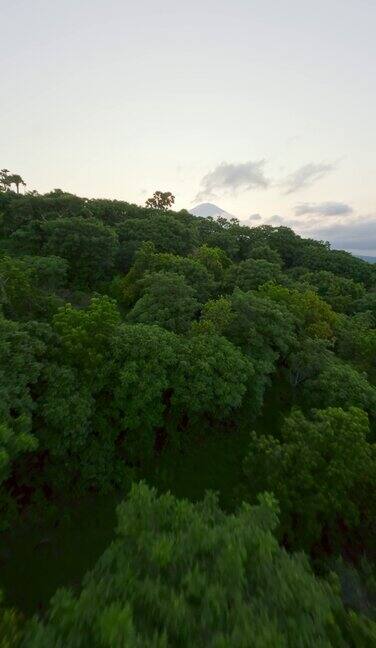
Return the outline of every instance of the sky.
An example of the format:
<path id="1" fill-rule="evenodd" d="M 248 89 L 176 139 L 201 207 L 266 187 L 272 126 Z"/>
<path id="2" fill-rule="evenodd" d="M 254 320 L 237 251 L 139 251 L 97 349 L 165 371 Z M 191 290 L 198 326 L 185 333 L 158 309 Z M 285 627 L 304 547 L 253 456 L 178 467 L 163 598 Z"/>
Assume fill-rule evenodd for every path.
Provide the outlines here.
<path id="1" fill-rule="evenodd" d="M 376 37 L 376 0 L 214 0 L 136 0 L 15 0 L 1 3 L 1 8 L 0 165 L 22 175 L 29 189 L 45 192 L 57 187 L 83 196 L 117 198 L 141 204 L 156 190 L 171 191 L 176 197 L 176 207 L 189 209 L 199 202 L 212 202 L 249 224 L 287 224 L 301 234 L 326 240 L 360 254 L 376 254 Z"/>

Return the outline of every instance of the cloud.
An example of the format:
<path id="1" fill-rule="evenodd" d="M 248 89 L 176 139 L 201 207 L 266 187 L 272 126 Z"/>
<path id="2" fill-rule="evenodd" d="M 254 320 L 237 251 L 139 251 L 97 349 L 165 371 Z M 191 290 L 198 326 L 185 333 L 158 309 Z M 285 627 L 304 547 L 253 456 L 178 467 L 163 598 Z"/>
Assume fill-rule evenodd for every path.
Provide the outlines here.
<path id="1" fill-rule="evenodd" d="M 252 214 L 247 218 L 241 220 L 241 224 L 246 226 L 255 227 L 262 219 L 262 218 L 261 214 L 257 213 L 253 214 Z"/>
<path id="2" fill-rule="evenodd" d="M 336 165 L 332 163 L 323 163 L 317 164 L 313 163 L 309 163 L 299 168 L 293 173 L 288 176 L 282 183 L 282 185 L 285 189 L 284 193 L 287 195 L 295 192 L 301 189 L 309 187 L 316 183 L 336 168 Z"/>
<path id="3" fill-rule="evenodd" d="M 235 164 L 222 163 L 203 177 L 200 184 L 200 190 L 196 197 L 197 202 L 210 198 L 215 197 L 216 192 L 229 192 L 234 193 L 239 190 L 266 189 L 270 185 L 270 181 L 265 175 L 264 170 L 265 160 L 251 161 Z"/>
<path id="4" fill-rule="evenodd" d="M 278 215 L 274 215 L 270 217 L 266 222 L 268 224 L 277 226 L 285 223 L 285 219 L 282 216 Z"/>
<path id="5" fill-rule="evenodd" d="M 309 236 L 330 241 L 334 247 L 342 249 L 360 251 L 372 253 L 376 253 L 376 215 L 355 218 L 343 223 L 338 223 L 327 226 L 317 227 L 309 231 Z"/>
<path id="6" fill-rule="evenodd" d="M 311 214 L 325 216 L 342 216 L 351 214 L 353 210 L 351 206 L 345 203 L 337 202 L 329 202 L 313 203 L 301 203 L 296 206 L 294 210 L 295 216 L 302 216 L 307 214 Z"/>

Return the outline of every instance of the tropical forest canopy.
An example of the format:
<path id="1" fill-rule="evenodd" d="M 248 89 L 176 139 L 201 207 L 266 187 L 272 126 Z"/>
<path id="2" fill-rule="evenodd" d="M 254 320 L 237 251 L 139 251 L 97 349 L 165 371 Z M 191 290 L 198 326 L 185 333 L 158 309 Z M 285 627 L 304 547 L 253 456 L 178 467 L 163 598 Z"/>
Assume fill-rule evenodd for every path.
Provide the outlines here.
<path id="1" fill-rule="evenodd" d="M 212 220 L 170 210 L 173 194 L 159 192 L 143 207 L 120 201 L 85 199 L 59 190 L 43 195 L 18 193 L 17 179 L 6 177 L 0 197 L 0 523 L 3 534 L 36 510 L 48 512 L 68 492 L 73 499 L 87 493 L 122 492 L 115 539 L 77 589 L 58 589 L 47 610 L 30 620 L 11 607 L 6 598 L 0 616 L 0 630 L 6 646 L 50 647 L 185 646 L 241 647 L 308 646 L 376 646 L 375 512 L 376 508 L 376 267 L 343 251 L 331 250 L 327 243 L 302 238 L 286 227 L 245 227 L 235 220 Z M 223 507 L 212 493 L 197 503 L 158 491 L 142 482 L 168 453 L 177 458 L 210 439 L 227 437 L 227 451 L 237 456 L 241 432 L 247 436 L 229 506 Z M 226 481 L 219 488 L 219 500 L 226 499 Z"/>

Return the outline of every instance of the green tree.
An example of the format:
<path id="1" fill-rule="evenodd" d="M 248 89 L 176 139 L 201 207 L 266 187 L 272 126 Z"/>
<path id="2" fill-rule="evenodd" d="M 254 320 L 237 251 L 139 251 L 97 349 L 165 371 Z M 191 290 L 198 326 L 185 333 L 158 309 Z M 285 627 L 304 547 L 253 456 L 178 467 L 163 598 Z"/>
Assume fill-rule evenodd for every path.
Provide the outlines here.
<path id="1" fill-rule="evenodd" d="M 300 253 L 304 243 L 302 239 L 289 228 L 285 226 L 274 227 L 269 225 L 265 225 L 254 228 L 253 245 L 264 245 L 266 244 L 274 250 L 277 251 L 285 266 L 288 268 L 295 265 L 301 265 L 297 262 L 300 257 Z"/>
<path id="2" fill-rule="evenodd" d="M 280 439 L 273 436 L 252 434 L 249 453 L 244 463 L 244 469 L 247 488 L 253 500 L 258 492 L 267 489 L 275 494 L 281 507 L 281 535 L 290 547 L 333 552 L 349 547 L 356 537 L 352 532 L 362 529 L 363 545 L 371 546 L 373 541 L 372 527 L 376 503 L 376 446 L 367 442 L 369 428 L 367 415 L 361 409 L 351 408 L 346 412 L 339 408 L 329 408 L 324 410 L 314 410 L 311 419 L 305 417 L 301 411 L 295 410 L 285 421 Z"/>
<path id="3" fill-rule="evenodd" d="M 265 389 L 269 383 L 271 375 L 276 371 L 278 366 L 298 344 L 295 331 L 295 320 L 284 305 L 280 305 L 254 292 L 245 293 L 237 289 L 230 297 L 209 301 L 203 308 L 201 319 L 197 326 L 197 330 L 203 332 L 217 332 L 224 336 L 242 351 L 251 361 L 255 371 L 253 378 L 249 383 L 246 401 L 249 406 L 249 415 L 253 417 L 258 414 L 262 404 Z"/>
<path id="4" fill-rule="evenodd" d="M 188 332 L 192 321 L 196 316 L 200 308 L 200 304 L 196 297 L 196 291 L 188 285 L 182 276 L 173 272 L 156 272 L 148 275 L 142 282 L 143 294 L 127 316 L 127 321 L 136 323 L 157 324 L 168 330 L 178 333 Z"/>
<path id="5" fill-rule="evenodd" d="M 215 278 L 218 281 L 222 280 L 225 269 L 231 265 L 231 261 L 225 252 L 220 247 L 210 247 L 205 243 L 194 252 L 194 258 L 207 268 L 207 269 Z"/>
<path id="6" fill-rule="evenodd" d="M 333 361 L 334 355 L 330 350 L 329 346 L 327 341 L 317 338 L 304 338 L 299 341 L 299 347 L 291 353 L 288 359 L 289 377 L 291 385 L 295 388 L 299 387 L 309 379 L 316 377 L 319 374 L 323 367 Z"/>
<path id="7" fill-rule="evenodd" d="M 142 324 L 121 325 L 112 343 L 114 364 L 116 371 L 112 384 L 112 396 L 113 404 L 112 417 L 116 419 L 120 430 L 127 431 L 126 443 L 126 452 L 132 457 L 151 458 L 154 449 L 157 429 L 167 428 L 171 396 L 176 380 L 177 364 L 179 363 L 181 343 L 176 335 L 159 327 Z"/>
<path id="8" fill-rule="evenodd" d="M 11 474 L 13 463 L 15 459 L 36 449 L 38 445 L 38 440 L 32 429 L 32 417 L 35 406 L 31 391 L 38 379 L 41 369 L 41 362 L 45 349 L 44 344 L 28 333 L 23 326 L 15 322 L 8 321 L 0 315 L 0 484 L 6 480 Z M 2 490 L 0 499 L 1 515 L 0 527 L 5 528 L 9 523 L 10 508 L 14 508 L 8 498 L 3 499 L 4 493 Z"/>
<path id="9" fill-rule="evenodd" d="M 72 283 L 87 285 L 91 285 L 100 280 L 107 278 L 111 272 L 114 264 L 117 247 L 117 238 L 115 233 L 100 223 L 83 219 L 61 219 L 57 221 L 51 221 L 43 227 L 47 239 L 43 246 L 43 254 L 48 255 L 58 255 L 68 260 L 69 264 L 69 277 Z"/>
<path id="10" fill-rule="evenodd" d="M 83 287 L 89 287 L 101 280 L 107 279 L 113 270 L 118 244 L 116 233 L 111 229 L 92 219 L 70 217 L 72 218 L 61 218 L 44 221 L 32 221 L 29 225 L 19 229 L 13 234 L 12 238 L 24 253 L 45 256 L 58 256 L 67 260 L 69 264 L 68 278 L 71 284 Z"/>
<path id="11" fill-rule="evenodd" d="M 243 238 L 237 227 L 236 229 L 227 221 L 223 222 L 215 221 L 209 218 L 200 218 L 193 216 L 195 228 L 198 234 L 199 242 L 200 246 L 207 246 L 212 249 L 221 250 L 231 261 L 237 261 L 244 258 L 240 251 Z"/>
<path id="12" fill-rule="evenodd" d="M 2 311 L 8 318 L 19 319 L 32 316 L 35 308 L 36 302 L 38 296 L 36 286 L 32 283 L 30 274 L 20 260 L 5 256 L 0 259 L 0 303 Z"/>
<path id="13" fill-rule="evenodd" d="M 256 245 L 252 248 L 250 252 L 249 257 L 253 259 L 262 259 L 277 265 L 282 266 L 282 260 L 278 252 L 274 249 L 269 246 L 270 245 L 260 243 L 260 244 Z"/>
<path id="14" fill-rule="evenodd" d="M 240 406 L 248 384 L 254 373 L 252 363 L 232 344 L 222 336 L 210 334 L 205 336 L 199 334 L 187 339 L 183 345 L 182 355 L 179 359 L 179 370 L 175 380 L 172 402 L 179 412 L 182 410 L 187 412 L 188 416 L 200 416 L 208 414 L 217 419 L 223 419 L 232 411 Z"/>
<path id="15" fill-rule="evenodd" d="M 375 364 L 376 352 L 376 330 L 373 317 L 371 311 L 364 311 L 350 317 L 343 315 L 338 319 L 335 331 L 336 335 L 335 344 L 335 350 L 337 355 L 344 360 L 354 365 L 358 370 L 367 372 L 369 377 L 375 383 L 375 372 L 376 368 Z"/>
<path id="16" fill-rule="evenodd" d="M 35 256 L 25 256 L 21 257 L 20 262 L 22 266 L 28 274 L 32 283 L 36 288 L 50 291 L 54 291 L 66 285 L 68 270 L 68 261 L 58 256 Z"/>
<path id="17" fill-rule="evenodd" d="M 315 407 L 319 404 L 321 408 L 332 407 L 340 407 L 347 408 L 352 405 L 363 409 L 369 413 L 372 417 L 376 417 L 376 388 L 371 385 L 368 381 L 366 375 L 359 372 L 350 365 L 340 361 L 333 357 L 332 360 L 323 365 L 319 373 L 306 380 L 303 386 L 303 392 L 306 403 L 311 407 Z"/>
<path id="18" fill-rule="evenodd" d="M 352 306 L 353 312 L 356 313 L 370 312 L 372 316 L 373 320 L 373 325 L 376 326 L 376 292 L 366 292 L 364 296 L 354 302 Z"/>
<path id="19" fill-rule="evenodd" d="M 92 417 L 94 413 L 95 401 L 90 388 L 82 379 L 80 372 L 71 367 L 50 363 L 43 372 L 44 388 L 43 393 L 38 402 L 38 413 L 43 419 L 44 424 L 38 435 L 44 449 L 64 462 L 64 468 L 71 473 L 73 466 L 72 455 L 82 452 L 84 462 L 84 454 L 87 449 L 89 436 L 92 432 Z"/>
<path id="20" fill-rule="evenodd" d="M 372 265 L 362 260 L 343 250 L 330 250 L 329 244 L 324 245 L 321 243 L 309 239 L 304 242 L 295 258 L 293 265 L 301 266 L 313 271 L 319 271 L 323 270 L 331 272 L 337 275 L 351 279 L 356 282 L 360 282 L 367 286 L 373 286 L 375 278 L 375 269 Z"/>
<path id="21" fill-rule="evenodd" d="M 39 223 L 39 225 L 48 221 L 63 218 L 93 218 L 92 212 L 89 208 L 89 201 L 69 193 L 59 190 L 55 190 L 51 192 L 43 195 L 32 192 L 27 192 L 23 195 L 19 195 L 15 200 L 14 196 L 8 203 L 4 213 L 4 230 L 8 236 L 23 231 L 25 236 L 34 230 L 30 226 Z"/>
<path id="22" fill-rule="evenodd" d="M 2 191 L 7 191 L 11 185 L 11 176 L 8 174 L 10 173 L 8 169 L 5 168 L 0 171 L 0 187 Z"/>
<path id="23" fill-rule="evenodd" d="M 155 255 L 153 271 L 173 272 L 183 276 L 188 284 L 196 291 L 196 295 L 200 302 L 204 303 L 214 295 L 217 288 L 217 284 L 213 276 L 204 264 L 193 258 L 182 257 L 168 253 L 160 253 Z"/>
<path id="24" fill-rule="evenodd" d="M 126 305 L 133 305 L 142 293 L 142 284 L 139 280 L 145 277 L 146 273 L 163 272 L 170 272 L 178 274 L 184 277 L 188 285 L 195 290 L 198 298 L 200 302 L 205 302 L 214 295 L 217 287 L 217 283 L 214 278 L 213 274 L 209 271 L 205 265 L 194 258 L 184 257 L 167 252 L 157 252 L 153 243 L 149 242 L 142 244 L 135 256 L 135 260 L 132 267 L 125 277 L 121 280 L 120 291 L 120 298 Z"/>
<path id="25" fill-rule="evenodd" d="M 151 198 L 146 201 L 146 207 L 154 209 L 165 210 L 171 208 L 175 201 L 175 196 L 173 196 L 171 192 L 166 192 L 156 191 Z"/>
<path id="26" fill-rule="evenodd" d="M 254 360 L 268 363 L 268 356 L 276 359 L 286 356 L 296 344 L 295 325 L 295 318 L 283 304 L 279 304 L 261 294 L 250 292 L 245 293 L 237 289 L 230 299 L 234 315 L 225 334 L 233 342 L 247 353 Z"/>
<path id="27" fill-rule="evenodd" d="M 224 287 L 227 292 L 232 292 L 235 287 L 237 287 L 244 291 L 255 290 L 264 284 L 269 282 L 276 283 L 281 283 L 282 279 L 279 264 L 272 263 L 264 259 L 256 259 L 250 258 L 229 268 L 226 273 L 224 280 Z"/>
<path id="28" fill-rule="evenodd" d="M 236 316 L 229 297 L 220 297 L 220 298 L 206 302 L 203 307 L 200 321 L 197 325 L 198 329 L 202 331 L 211 331 L 220 335 L 224 334 L 228 331 L 232 321 L 233 321 Z"/>
<path id="29" fill-rule="evenodd" d="M 67 262 L 57 257 L 29 257 L 15 258 L 4 255 L 0 260 L 0 306 L 5 316 L 11 319 L 26 321 L 32 319 L 49 319 L 61 303 L 61 299 L 53 292 L 66 280 Z"/>
<path id="30" fill-rule="evenodd" d="M 53 319 L 53 325 L 60 338 L 61 348 L 57 350 L 62 361 L 80 372 L 81 377 L 95 389 L 100 389 L 108 374 L 110 367 L 110 362 L 112 339 L 121 321 L 119 310 L 115 301 L 104 295 L 104 296 L 92 298 L 86 309 L 76 309 L 69 303 L 59 309 Z"/>
<path id="31" fill-rule="evenodd" d="M 268 284 L 261 288 L 260 293 L 279 304 L 285 306 L 295 318 L 298 325 L 299 334 L 324 339 L 330 340 L 334 338 L 334 330 L 338 317 L 329 304 L 324 301 L 314 290 L 299 290 L 292 288 L 288 288 L 280 285 Z"/>
<path id="32" fill-rule="evenodd" d="M 48 473 L 50 481 L 56 489 L 67 489 L 75 485 L 82 487 L 108 488 L 110 484 L 121 485 L 128 472 L 116 443 L 121 430 L 116 423 L 113 402 L 113 385 L 116 375 L 114 364 L 113 342 L 121 323 L 120 315 L 115 302 L 106 296 L 93 298 L 86 309 L 78 309 L 67 304 L 58 311 L 53 319 L 53 331 L 56 338 L 50 352 L 51 359 L 42 372 L 41 393 L 38 399 L 38 418 L 39 424 L 38 437 L 44 450 L 49 456 Z"/>
<path id="33" fill-rule="evenodd" d="M 350 312 L 357 300 L 361 299 L 365 293 L 365 289 L 363 285 L 354 281 L 353 279 L 338 276 L 331 272 L 320 270 L 322 271 L 306 273 L 301 277 L 301 281 L 305 282 L 317 288 L 318 293 L 336 312 Z"/>
<path id="34" fill-rule="evenodd" d="M 133 218 L 126 219 L 117 225 L 115 230 L 119 238 L 120 247 L 117 259 L 117 267 L 119 271 L 124 272 L 128 271 L 134 260 L 135 254 L 142 244 L 146 242 L 153 242 L 158 252 L 169 252 L 180 255 L 187 255 L 193 252 L 198 243 L 198 238 L 196 228 L 186 222 L 180 215 L 173 212 L 163 213 L 155 211 L 154 216 L 138 214 Z"/>
<path id="35" fill-rule="evenodd" d="M 314 577 L 305 557 L 289 555 L 279 546 L 273 534 L 277 521 L 275 504 L 270 496 L 263 496 L 258 506 L 244 506 L 235 515 L 225 515 L 219 508 L 214 496 L 208 495 L 204 501 L 196 504 L 177 500 L 170 494 L 157 497 L 156 492 L 142 485 L 133 486 L 129 499 L 118 508 L 118 522 L 116 538 L 86 578 L 79 595 L 63 589 L 55 593 L 45 620 L 34 619 L 28 626 L 24 644 L 29 648 L 42 648 L 63 645 L 67 648 L 86 645 L 94 647 L 192 647 L 244 647 L 265 648 L 273 646 L 336 646 L 355 645 L 364 646 L 375 637 L 375 626 L 355 614 L 349 615 L 343 607 L 336 587 Z M 352 643 L 356 631 L 363 634 L 363 643 Z"/>
<path id="36" fill-rule="evenodd" d="M 41 368 L 40 360 L 45 352 L 44 344 L 29 335 L 22 325 L 7 320 L 0 316 L 0 421 L 12 428 L 22 422 L 22 428 L 26 427 L 31 428 L 31 417 L 34 406 L 30 391 L 30 387 L 37 381 Z"/>

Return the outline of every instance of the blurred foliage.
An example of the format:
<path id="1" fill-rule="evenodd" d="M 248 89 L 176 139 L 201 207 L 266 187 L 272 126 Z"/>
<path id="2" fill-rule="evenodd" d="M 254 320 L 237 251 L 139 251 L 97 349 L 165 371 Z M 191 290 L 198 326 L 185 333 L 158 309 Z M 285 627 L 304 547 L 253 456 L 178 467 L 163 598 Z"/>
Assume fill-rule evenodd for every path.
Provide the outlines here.
<path id="1" fill-rule="evenodd" d="M 365 577 L 364 561 L 374 570 L 376 485 L 375 460 L 376 418 L 376 267 L 322 242 L 301 238 L 287 227 L 245 227 L 235 220 L 202 218 L 170 210 L 172 196 L 157 196 L 146 208 L 119 201 L 80 198 L 59 189 L 44 195 L 30 193 L 19 195 L 3 183 L 0 200 L 0 492 L 1 529 L 11 526 L 37 503 L 48 512 L 63 494 L 103 493 L 128 487 L 135 476 L 158 471 L 159 461 L 170 453 L 172 463 L 222 435 L 237 458 L 238 482 L 229 499 L 239 506 L 244 499 L 253 504 L 225 517 L 211 497 L 196 506 L 167 496 L 162 498 L 140 486 L 120 510 L 118 539 L 85 580 L 80 597 L 59 592 L 54 599 L 46 622 L 35 620 L 28 626 L 26 646 L 135 645 L 291 646 L 295 645 L 375 646 L 373 602 L 366 610 L 340 601 L 339 587 L 318 581 L 307 567 L 309 558 L 326 573 L 340 561 L 357 575 L 361 591 L 371 591 L 372 577 Z M 7 609 L 0 614 L 3 646 L 17 645 L 19 629 L 18 615 Z M 271 494 L 257 507 L 258 494 L 268 491 L 279 501 L 279 523 Z M 245 430 L 250 434 L 246 452 L 236 446 Z M 306 551 L 306 559 L 285 553 L 285 549 Z M 273 387 L 274 402 L 264 399 Z"/>

